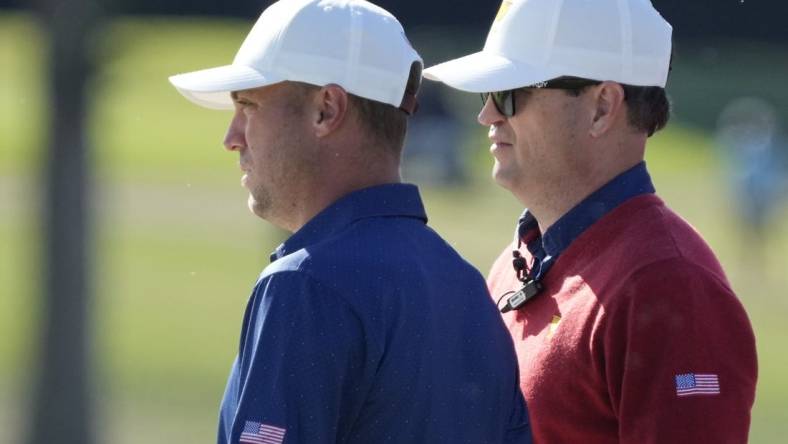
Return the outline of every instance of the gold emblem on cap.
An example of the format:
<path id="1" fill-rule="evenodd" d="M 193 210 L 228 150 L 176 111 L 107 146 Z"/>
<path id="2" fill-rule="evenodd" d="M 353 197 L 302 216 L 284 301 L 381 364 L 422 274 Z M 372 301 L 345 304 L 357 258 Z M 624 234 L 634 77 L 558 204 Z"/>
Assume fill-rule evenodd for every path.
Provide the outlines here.
<path id="1" fill-rule="evenodd" d="M 501 5 L 499 10 L 495 18 L 494 23 L 496 23 L 500 21 L 505 17 L 509 10 L 511 6 L 512 2 L 511 0 L 504 0 Z"/>

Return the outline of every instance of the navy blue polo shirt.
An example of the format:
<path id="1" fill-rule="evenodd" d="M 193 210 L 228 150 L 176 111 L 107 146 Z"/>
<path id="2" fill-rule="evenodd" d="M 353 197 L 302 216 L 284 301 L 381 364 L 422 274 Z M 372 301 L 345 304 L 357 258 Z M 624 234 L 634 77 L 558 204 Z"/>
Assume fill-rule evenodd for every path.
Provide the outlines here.
<path id="1" fill-rule="evenodd" d="M 277 248 L 254 288 L 245 313 L 238 356 L 233 365 L 221 407 L 218 443 L 398 443 L 530 443 L 527 413 L 519 387 L 517 363 L 511 339 L 487 291 L 483 277 L 426 225 L 427 218 L 416 186 L 403 184 L 390 184 L 364 189 L 347 195 L 324 210 Z"/>
<path id="2" fill-rule="evenodd" d="M 519 220 L 517 228 L 519 239 L 523 240 L 534 258 L 531 273 L 537 280 L 541 279 L 566 248 L 589 227 L 595 223 L 608 213 L 626 201 L 641 194 L 654 193 L 655 189 L 644 162 L 641 162 L 615 177 L 609 182 L 588 196 L 561 217 L 542 235 L 539 231 L 538 222 L 526 208 Z"/>

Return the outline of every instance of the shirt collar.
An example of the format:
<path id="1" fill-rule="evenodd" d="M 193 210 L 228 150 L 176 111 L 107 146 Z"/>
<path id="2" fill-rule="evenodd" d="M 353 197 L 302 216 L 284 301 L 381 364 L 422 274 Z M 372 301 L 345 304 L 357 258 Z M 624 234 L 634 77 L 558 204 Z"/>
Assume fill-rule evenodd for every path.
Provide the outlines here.
<path id="1" fill-rule="evenodd" d="M 631 198 L 642 194 L 655 193 L 654 187 L 644 161 L 640 163 L 619 175 L 584 199 L 561 217 L 542 235 L 539 230 L 537 221 L 531 213 L 526 209 L 518 222 L 518 236 L 521 242 L 526 244 L 529 250 L 540 263 L 536 273 L 537 278 L 541 277 L 560 254 L 579 236 L 588 228 L 612 210 Z"/>
<path id="2" fill-rule="evenodd" d="M 358 190 L 342 197 L 320 212 L 284 242 L 275 249 L 270 258 L 272 262 L 310 245 L 327 238 L 339 232 L 357 220 L 372 217 L 407 217 L 419 219 L 426 223 L 427 217 L 417 187 L 411 184 L 397 184 L 380 185 Z"/>

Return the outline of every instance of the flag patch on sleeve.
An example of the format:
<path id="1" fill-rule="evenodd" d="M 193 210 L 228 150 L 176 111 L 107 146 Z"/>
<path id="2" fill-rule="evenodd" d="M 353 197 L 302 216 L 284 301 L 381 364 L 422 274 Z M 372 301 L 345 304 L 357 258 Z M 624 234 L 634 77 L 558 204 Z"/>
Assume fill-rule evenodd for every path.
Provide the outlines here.
<path id="1" fill-rule="evenodd" d="M 250 421 L 246 421 L 245 425 L 240 437 L 240 443 L 255 444 L 282 444 L 285 435 L 286 429 L 273 426 L 258 422 Z"/>
<path id="2" fill-rule="evenodd" d="M 718 374 L 702 374 L 688 373 L 688 374 L 675 375 L 676 393 L 679 397 L 697 395 L 716 395 L 720 394 L 720 388 Z"/>

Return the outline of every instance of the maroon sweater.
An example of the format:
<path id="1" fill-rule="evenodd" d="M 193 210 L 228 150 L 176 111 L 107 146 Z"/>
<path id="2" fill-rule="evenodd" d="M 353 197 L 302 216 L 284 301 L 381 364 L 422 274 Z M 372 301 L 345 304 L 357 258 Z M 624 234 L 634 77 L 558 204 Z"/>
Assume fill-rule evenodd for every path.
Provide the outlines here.
<path id="1" fill-rule="evenodd" d="M 746 313 L 734 294 L 717 259 L 700 235 L 657 197 L 649 194 L 630 199 L 583 232 L 563 253 L 545 276 L 543 292 L 519 310 L 503 315 L 515 343 L 519 361 L 522 389 L 527 401 L 535 443 L 746 443 L 757 378 L 755 339 Z M 487 283 L 495 299 L 505 292 L 521 288 L 511 267 L 512 245 L 503 252 L 493 266 Z M 703 387 L 703 375 L 708 375 L 705 393 L 696 393 L 686 375 L 697 376 L 696 387 Z M 523 247 L 520 252 L 531 262 L 529 252 Z"/>

